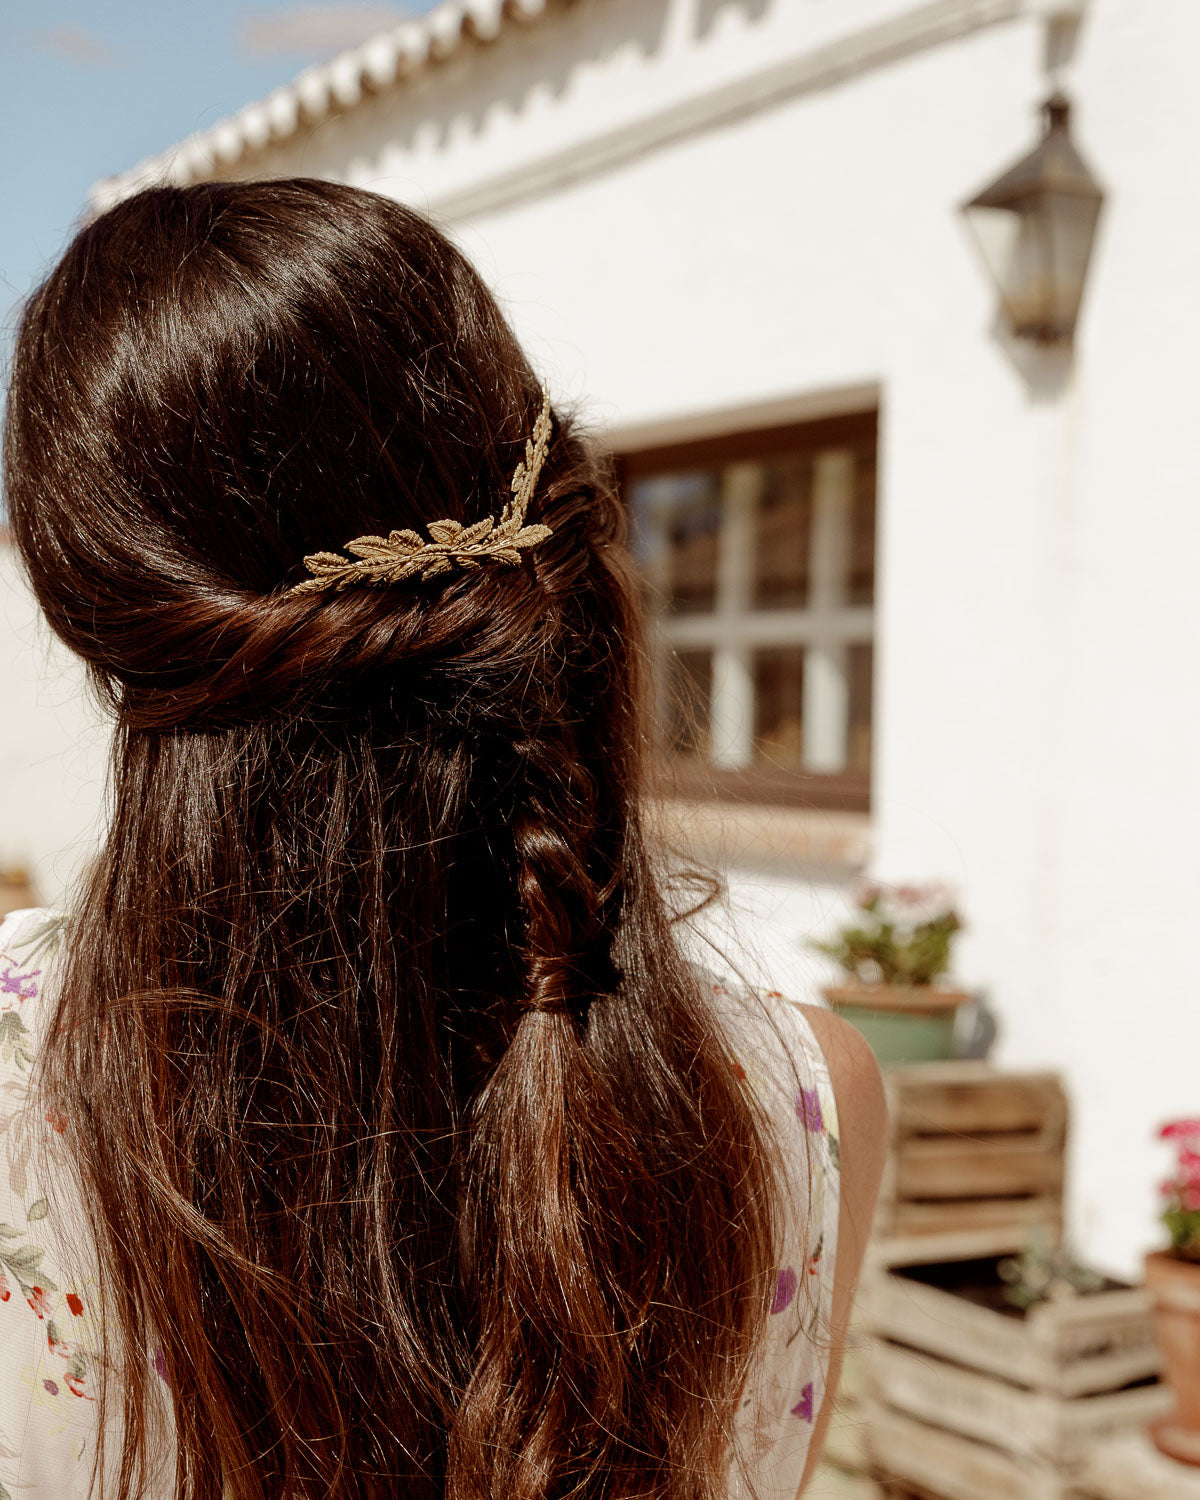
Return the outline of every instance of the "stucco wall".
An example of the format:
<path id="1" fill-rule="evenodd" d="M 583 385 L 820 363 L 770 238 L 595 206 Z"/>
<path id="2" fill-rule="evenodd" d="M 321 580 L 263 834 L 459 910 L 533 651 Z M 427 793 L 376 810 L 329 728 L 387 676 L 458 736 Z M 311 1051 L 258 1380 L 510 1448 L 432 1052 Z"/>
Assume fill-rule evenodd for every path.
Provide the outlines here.
<path id="1" fill-rule="evenodd" d="M 0 865 L 26 867 L 38 900 L 49 905 L 62 905 L 94 850 L 101 820 L 109 738 L 77 662 L 50 635 L 36 608 L 10 545 L 0 543 L 0 688 L 4 710 L 0 718 Z"/>

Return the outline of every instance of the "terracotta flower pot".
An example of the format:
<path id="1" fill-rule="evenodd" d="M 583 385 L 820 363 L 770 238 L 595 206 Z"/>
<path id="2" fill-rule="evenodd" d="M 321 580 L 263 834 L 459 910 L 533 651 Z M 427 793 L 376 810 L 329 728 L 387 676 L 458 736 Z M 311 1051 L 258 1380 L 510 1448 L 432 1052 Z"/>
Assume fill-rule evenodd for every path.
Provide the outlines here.
<path id="1" fill-rule="evenodd" d="M 929 986 L 896 986 L 849 983 L 825 988 L 825 999 L 866 1037 L 881 1064 L 945 1060 L 952 1056 L 956 1015 L 959 1007 L 971 998 L 966 992 Z"/>
<path id="2" fill-rule="evenodd" d="M 1167 1252 L 1156 1252 L 1146 1257 L 1146 1283 L 1153 1299 L 1156 1334 L 1161 1348 L 1166 1376 L 1177 1404 L 1174 1414 L 1152 1425 L 1150 1433 L 1160 1450 L 1178 1461 L 1200 1466 L 1200 1262 L 1185 1261 Z"/>

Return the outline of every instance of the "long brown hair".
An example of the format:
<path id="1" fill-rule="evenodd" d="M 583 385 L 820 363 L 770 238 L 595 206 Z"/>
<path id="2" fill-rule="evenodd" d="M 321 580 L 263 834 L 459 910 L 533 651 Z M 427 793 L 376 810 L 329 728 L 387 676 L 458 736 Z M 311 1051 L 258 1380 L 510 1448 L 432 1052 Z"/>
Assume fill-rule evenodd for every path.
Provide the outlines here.
<path id="1" fill-rule="evenodd" d="M 306 554 L 366 533 L 497 513 L 540 406 L 539 384 L 497 306 L 465 259 L 424 218 L 384 198 L 335 184 L 296 180 L 147 190 L 86 226 L 24 312 L 8 408 L 5 467 L 12 530 L 50 626 L 85 662 L 116 719 L 109 831 L 72 921 L 43 1086 L 68 1119 L 103 1278 L 107 1407 L 121 1421 L 117 1500 L 139 1496 L 154 1465 L 153 1408 L 165 1398 L 177 1440 L 176 1495 L 192 1500 L 292 1497 L 716 1497 L 726 1491 L 733 1416 L 767 1312 L 775 1213 L 770 1157 L 710 1006 L 679 954 L 641 826 L 640 620 L 608 468 L 560 413 L 530 517 L 554 532 L 521 567 L 328 594 L 290 594 Z"/>

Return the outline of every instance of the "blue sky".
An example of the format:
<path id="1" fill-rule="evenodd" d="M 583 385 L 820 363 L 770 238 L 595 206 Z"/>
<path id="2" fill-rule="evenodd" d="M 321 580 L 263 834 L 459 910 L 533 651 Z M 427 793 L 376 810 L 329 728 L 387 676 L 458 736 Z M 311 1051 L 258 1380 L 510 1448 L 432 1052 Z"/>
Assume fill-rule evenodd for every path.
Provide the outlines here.
<path id="1" fill-rule="evenodd" d="M 339 0 L 316 5 L 283 0 L 1 0 L 0 11 L 0 309 L 6 341 L 18 304 L 52 263 L 73 231 L 92 181 L 121 170 L 266 93 L 310 63 L 431 6 L 418 0 L 368 4 Z"/>

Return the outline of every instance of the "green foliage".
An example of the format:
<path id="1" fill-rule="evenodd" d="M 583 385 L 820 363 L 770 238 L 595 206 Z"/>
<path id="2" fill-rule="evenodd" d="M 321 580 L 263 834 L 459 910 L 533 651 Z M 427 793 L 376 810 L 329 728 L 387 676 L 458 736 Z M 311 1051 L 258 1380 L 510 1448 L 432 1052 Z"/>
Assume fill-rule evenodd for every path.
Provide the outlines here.
<path id="1" fill-rule="evenodd" d="M 1162 1217 L 1170 1235 L 1172 1251 L 1179 1258 L 1200 1262 L 1200 1210 L 1175 1209 L 1164 1212 Z"/>
<path id="2" fill-rule="evenodd" d="M 998 1265 L 998 1275 L 1006 1283 L 1004 1297 L 1010 1304 L 1024 1311 L 1044 1301 L 1090 1294 L 1103 1290 L 1105 1283 L 1101 1276 L 1077 1262 L 1066 1248 L 1051 1243 L 1044 1234 L 1034 1233 L 1020 1256 L 1003 1260 Z"/>
<path id="3" fill-rule="evenodd" d="M 845 925 L 832 940 L 814 942 L 809 946 L 835 960 L 849 977 L 862 983 L 907 986 L 929 985 L 949 968 L 954 937 L 963 925 L 955 910 L 939 893 L 915 888 L 903 888 L 889 899 L 883 890 L 873 885 L 860 894 L 857 904 L 862 916 L 859 921 Z"/>

